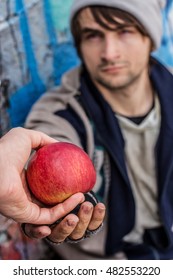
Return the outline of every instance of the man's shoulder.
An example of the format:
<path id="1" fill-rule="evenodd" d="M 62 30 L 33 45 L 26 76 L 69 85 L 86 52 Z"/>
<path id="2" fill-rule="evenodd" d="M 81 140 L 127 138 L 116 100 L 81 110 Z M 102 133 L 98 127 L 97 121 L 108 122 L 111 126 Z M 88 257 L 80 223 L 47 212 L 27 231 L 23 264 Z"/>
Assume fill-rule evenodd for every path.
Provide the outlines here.
<path id="1" fill-rule="evenodd" d="M 168 85 L 170 84 L 172 88 L 173 78 L 173 69 L 170 68 L 162 62 L 157 59 L 153 57 L 151 63 L 151 69 L 150 76 L 152 79 L 153 80 L 154 78 L 155 83 L 159 82 L 160 81 L 164 82 L 166 81 L 169 83 L 166 85 L 170 86 Z"/>
<path id="2" fill-rule="evenodd" d="M 77 66 L 77 67 L 72 68 L 65 72 L 63 76 L 62 77 L 61 82 L 61 86 L 63 86 L 65 88 L 70 86 L 72 88 L 79 88 L 80 84 L 80 78 L 81 70 L 81 66 Z"/>

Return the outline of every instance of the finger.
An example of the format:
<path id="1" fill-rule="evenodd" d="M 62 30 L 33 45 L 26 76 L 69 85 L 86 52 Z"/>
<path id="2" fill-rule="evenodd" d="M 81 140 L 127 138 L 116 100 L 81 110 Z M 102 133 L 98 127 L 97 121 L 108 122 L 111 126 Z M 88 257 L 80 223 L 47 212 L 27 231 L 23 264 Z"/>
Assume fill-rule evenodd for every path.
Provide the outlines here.
<path id="1" fill-rule="evenodd" d="M 53 228 L 52 227 L 52 232 L 49 236 L 49 240 L 50 240 L 55 243 L 58 243 L 64 241 L 72 232 L 76 226 L 79 221 L 79 219 L 76 215 L 72 214 L 70 214 L 64 218 L 60 223 Z"/>
<path id="2" fill-rule="evenodd" d="M 28 135 L 30 138 L 31 142 L 31 146 L 33 149 L 37 149 L 42 147 L 43 146 L 48 144 L 57 142 L 57 140 L 51 137 L 50 137 L 44 133 L 43 133 L 39 131 L 34 131 L 27 129 L 26 130 L 26 131 Z"/>
<path id="3" fill-rule="evenodd" d="M 46 226 L 40 226 L 28 224 L 25 224 L 25 234 L 29 237 L 33 239 L 41 239 L 46 237 L 51 234 L 51 230 L 50 227 Z"/>
<path id="4" fill-rule="evenodd" d="M 81 206 L 80 209 L 78 213 L 79 221 L 77 225 L 74 230 L 70 236 L 70 238 L 75 240 L 79 239 L 83 237 L 87 228 L 92 216 L 93 211 L 93 207 L 92 203 L 88 202 L 84 202 Z"/>
<path id="5" fill-rule="evenodd" d="M 63 202 L 51 208 L 42 208 L 32 202 L 28 203 L 28 207 L 25 212 L 25 221 L 19 221 L 22 222 L 36 224 L 51 224 L 58 220 L 66 215 L 76 207 L 76 206 L 84 201 L 84 195 L 81 193 L 76 193 L 69 198 L 67 199 Z"/>
<path id="6" fill-rule="evenodd" d="M 106 209 L 104 204 L 102 203 L 98 203 L 94 208 L 94 209 L 93 213 L 92 218 L 88 226 L 88 229 L 92 231 L 93 230 L 97 229 L 102 223 L 105 216 Z"/>

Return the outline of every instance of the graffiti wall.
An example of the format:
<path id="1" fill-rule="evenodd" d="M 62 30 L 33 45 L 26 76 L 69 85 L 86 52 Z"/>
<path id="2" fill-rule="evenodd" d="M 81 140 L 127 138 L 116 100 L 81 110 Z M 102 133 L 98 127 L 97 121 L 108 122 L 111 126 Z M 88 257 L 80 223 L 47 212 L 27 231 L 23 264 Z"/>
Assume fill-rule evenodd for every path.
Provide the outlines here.
<path id="1" fill-rule="evenodd" d="M 69 29 L 68 20 L 69 10 L 73 0 L 57 0 L 0 0 L 0 91 L 1 95 L 0 104 L 1 112 L 0 110 L 1 135 L 11 127 L 22 125 L 28 112 L 33 104 L 41 94 L 54 85 L 59 84 L 62 74 L 69 68 L 74 66 L 79 62 L 74 49 Z M 167 5 L 163 14 L 164 26 L 164 31 L 161 49 L 155 55 L 168 66 L 173 67 L 173 0 L 167 0 Z"/>
<path id="2" fill-rule="evenodd" d="M 6 80 L 9 82 L 8 91 L 9 103 L 7 103 L 11 126 L 15 126 L 22 125 L 29 110 L 34 101 L 48 88 L 60 82 L 61 76 L 64 71 L 75 65 L 78 61 L 72 42 L 69 30 L 68 19 L 69 10 L 72 0 L 65 0 L 65 6 L 63 0 L 0 0 L 0 81 Z M 6 115 L 1 112 L 1 116 L 7 124 L 8 120 Z M 4 94 L 7 96 L 7 89 Z"/>

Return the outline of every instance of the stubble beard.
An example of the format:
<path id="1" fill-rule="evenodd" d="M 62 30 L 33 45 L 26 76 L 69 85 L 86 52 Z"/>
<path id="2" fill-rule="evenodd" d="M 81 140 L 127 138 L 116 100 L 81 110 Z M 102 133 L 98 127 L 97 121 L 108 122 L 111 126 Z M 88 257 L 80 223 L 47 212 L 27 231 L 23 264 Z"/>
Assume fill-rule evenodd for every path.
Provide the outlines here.
<path id="1" fill-rule="evenodd" d="M 139 73 L 135 75 L 131 73 L 130 72 L 124 81 L 114 81 L 114 77 L 111 78 L 113 79 L 108 79 L 100 77 L 101 76 L 96 76 L 95 78 L 96 84 L 97 84 L 109 91 L 113 93 L 115 93 L 123 90 L 123 91 L 128 89 L 131 85 L 135 84 L 139 79 L 141 75 L 141 73 Z"/>

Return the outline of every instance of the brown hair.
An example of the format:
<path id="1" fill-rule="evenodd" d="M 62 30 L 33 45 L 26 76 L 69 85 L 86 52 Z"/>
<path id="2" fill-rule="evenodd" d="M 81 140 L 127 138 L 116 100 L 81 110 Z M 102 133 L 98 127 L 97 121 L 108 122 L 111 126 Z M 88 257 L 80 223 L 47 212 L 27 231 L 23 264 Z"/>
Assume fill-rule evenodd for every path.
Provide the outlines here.
<path id="1" fill-rule="evenodd" d="M 114 30 L 118 28 L 116 27 L 131 26 L 135 26 L 139 31 L 142 35 L 147 36 L 149 36 L 148 35 L 145 29 L 139 21 L 135 19 L 132 15 L 126 12 L 119 9 L 102 6 L 89 6 L 92 15 L 97 23 L 101 26 L 109 30 Z M 81 29 L 79 21 L 79 16 L 80 10 L 74 17 L 72 20 L 71 26 L 71 30 L 74 40 L 75 46 L 80 57 L 80 53 L 81 33 Z M 122 20 L 124 21 L 121 23 L 118 21 L 116 21 L 115 17 Z M 114 24 L 117 26 L 114 28 L 110 27 Z"/>

